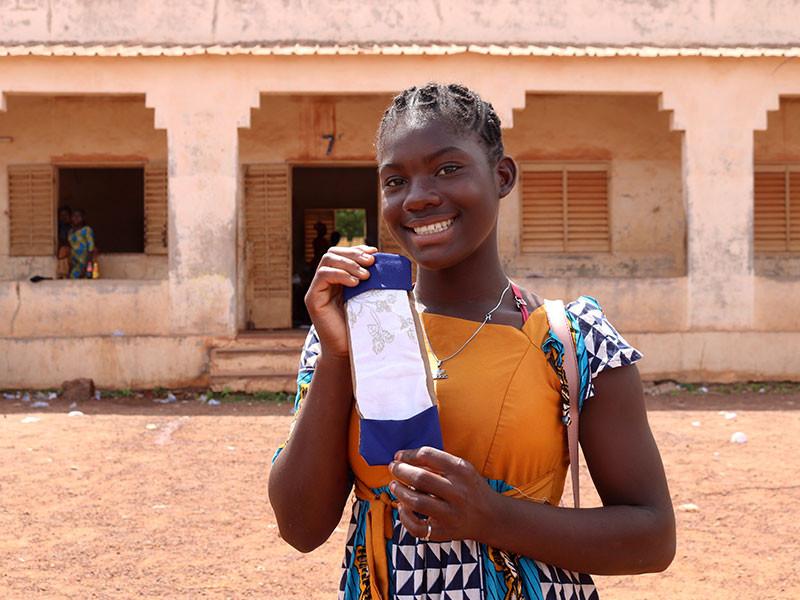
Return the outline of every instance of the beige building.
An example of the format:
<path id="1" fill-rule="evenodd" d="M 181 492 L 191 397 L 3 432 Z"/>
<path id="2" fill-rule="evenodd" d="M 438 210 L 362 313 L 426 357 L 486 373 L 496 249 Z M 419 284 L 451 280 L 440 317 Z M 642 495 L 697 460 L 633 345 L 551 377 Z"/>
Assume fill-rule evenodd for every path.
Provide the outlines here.
<path id="1" fill-rule="evenodd" d="M 89 375 L 102 387 L 205 385 L 288 390 L 303 332 L 291 328 L 303 320 L 301 296 L 317 221 L 334 228 L 347 214 L 363 224 L 361 236 L 391 250 L 394 246 L 381 227 L 372 137 L 390 96 L 406 86 L 432 80 L 464 82 L 493 103 L 504 123 L 507 149 L 521 166 L 520 183 L 503 204 L 500 221 L 502 254 L 512 277 L 547 297 L 572 298 L 585 292 L 598 298 L 615 324 L 647 357 L 639 366 L 645 378 L 720 381 L 755 379 L 800 380 L 800 29 L 800 5 L 791 1 L 677 0 L 673 2 L 544 0 L 523 7 L 511 0 L 489 3 L 454 0 L 336 1 L 197 0 L 177 2 L 0 0 L 0 388 L 57 386 L 65 379 Z M 30 280 L 31 276 L 56 277 L 57 209 L 64 204 L 84 209 L 97 234 L 102 278 L 91 280 Z"/>

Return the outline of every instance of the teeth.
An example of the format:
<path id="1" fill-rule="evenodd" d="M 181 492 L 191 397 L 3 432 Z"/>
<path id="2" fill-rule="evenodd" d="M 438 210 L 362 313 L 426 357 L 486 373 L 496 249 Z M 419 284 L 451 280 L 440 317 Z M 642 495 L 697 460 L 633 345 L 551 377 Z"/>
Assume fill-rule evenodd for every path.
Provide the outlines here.
<path id="1" fill-rule="evenodd" d="M 444 231 L 450 227 L 453 223 L 455 219 L 448 219 L 448 220 L 435 223 L 428 225 L 413 228 L 414 232 L 419 235 L 427 235 L 439 232 Z"/>

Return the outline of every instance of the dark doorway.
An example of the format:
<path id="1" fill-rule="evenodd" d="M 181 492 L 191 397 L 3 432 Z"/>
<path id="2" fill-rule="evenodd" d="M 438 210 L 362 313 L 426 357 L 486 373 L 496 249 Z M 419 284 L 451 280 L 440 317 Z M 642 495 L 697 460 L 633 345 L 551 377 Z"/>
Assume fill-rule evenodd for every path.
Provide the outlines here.
<path id="1" fill-rule="evenodd" d="M 374 167 L 295 167 L 292 172 L 293 274 L 293 326 L 309 325 L 310 321 L 304 303 L 304 297 L 314 273 L 317 261 L 331 243 L 331 236 L 335 231 L 342 235 L 339 245 L 362 243 L 376 245 L 378 238 L 378 200 L 377 175 Z M 359 222 L 363 222 L 363 230 L 359 226 Z"/>
<path id="2" fill-rule="evenodd" d="M 98 251 L 102 253 L 144 253 L 144 169 L 140 167 L 134 168 L 60 168 L 58 172 L 58 193 L 59 207 L 68 206 L 72 209 L 80 209 L 84 211 L 86 223 L 93 228 Z"/>

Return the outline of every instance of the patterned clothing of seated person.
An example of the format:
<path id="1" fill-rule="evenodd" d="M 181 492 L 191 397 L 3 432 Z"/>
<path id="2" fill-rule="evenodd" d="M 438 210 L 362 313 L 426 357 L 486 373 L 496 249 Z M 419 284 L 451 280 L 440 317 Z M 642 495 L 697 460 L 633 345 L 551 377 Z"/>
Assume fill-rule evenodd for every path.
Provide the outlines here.
<path id="1" fill-rule="evenodd" d="M 435 381 L 445 450 L 472 462 L 496 492 L 525 500 L 559 505 L 569 462 L 565 431 L 569 404 L 561 343 L 551 331 L 543 305 L 532 312 L 522 329 L 489 323 L 468 349 L 448 364 L 449 379 Z M 341 600 L 550 599 L 586 600 L 599 598 L 590 576 L 572 572 L 470 540 L 427 542 L 410 535 L 400 522 L 394 498 L 388 488 L 390 478 L 386 466 L 370 467 L 359 454 L 359 418 L 354 406 L 351 414 L 349 436 L 349 459 L 355 480 L 355 493 L 338 594 Z M 566 306 L 577 354 L 581 380 L 580 407 L 594 395 L 592 379 L 604 370 L 632 364 L 642 357 L 609 323 L 596 299 L 583 295 Z M 449 355 L 474 331 L 475 322 L 425 312 L 421 317 L 436 356 Z M 320 345 L 313 329 L 309 333 L 301 355 L 295 411 L 302 410 L 302 402 L 312 379 Z"/>
<path id="2" fill-rule="evenodd" d="M 91 273 L 86 271 L 90 261 L 94 261 L 95 247 L 95 241 L 93 229 L 89 226 L 85 224 L 83 212 L 79 210 L 75 210 L 72 214 L 72 227 L 69 231 L 68 236 L 68 240 L 70 248 L 70 266 L 69 279 L 91 278 Z"/>

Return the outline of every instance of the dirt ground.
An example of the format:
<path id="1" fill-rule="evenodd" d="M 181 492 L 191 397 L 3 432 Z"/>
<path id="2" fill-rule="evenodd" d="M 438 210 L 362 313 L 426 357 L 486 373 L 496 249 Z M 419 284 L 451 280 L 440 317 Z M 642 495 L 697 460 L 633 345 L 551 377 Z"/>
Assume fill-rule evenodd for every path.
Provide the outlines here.
<path id="1" fill-rule="evenodd" d="M 323 547 L 306 556 L 280 541 L 265 493 L 271 455 L 290 425 L 289 405 L 266 402 L 226 402 L 215 408 L 192 401 L 159 406 L 148 399 L 104 399 L 80 404 L 81 416 L 68 416 L 66 403 L 55 400 L 48 409 L 32 410 L 21 401 L 0 399 L 0 599 L 65 598 L 335 598 L 345 529 L 341 525 Z M 800 394 L 690 394 L 649 397 L 650 419 L 667 468 L 675 507 L 693 502 L 698 510 L 678 510 L 678 549 L 675 561 L 665 573 L 645 576 L 596 578 L 603 599 L 800 598 L 800 483 Z M 731 435 L 739 430 L 749 437 L 745 444 L 730 443 Z M 597 503 L 584 483 L 586 504 Z"/>

